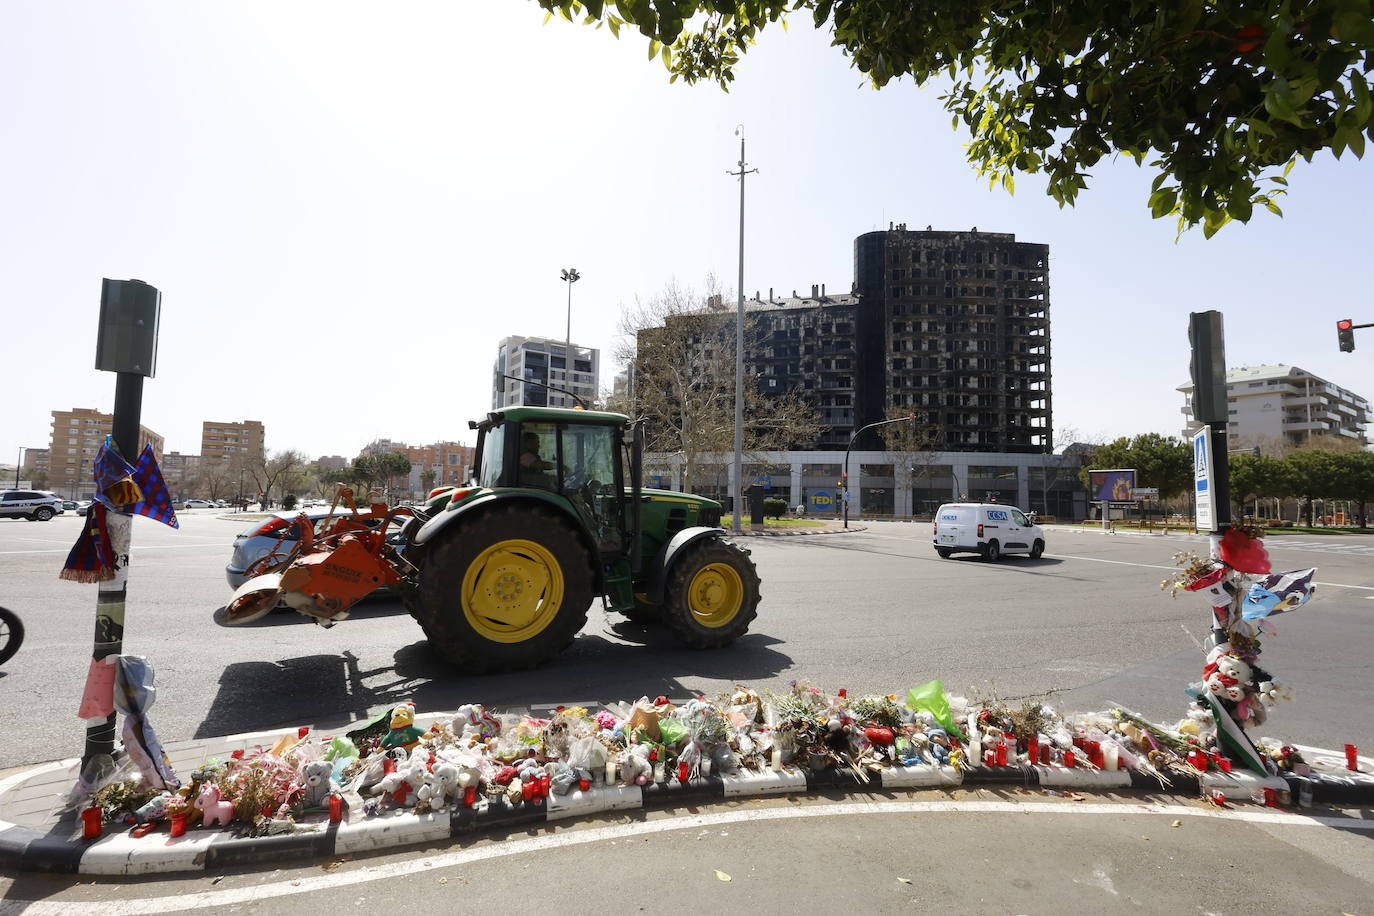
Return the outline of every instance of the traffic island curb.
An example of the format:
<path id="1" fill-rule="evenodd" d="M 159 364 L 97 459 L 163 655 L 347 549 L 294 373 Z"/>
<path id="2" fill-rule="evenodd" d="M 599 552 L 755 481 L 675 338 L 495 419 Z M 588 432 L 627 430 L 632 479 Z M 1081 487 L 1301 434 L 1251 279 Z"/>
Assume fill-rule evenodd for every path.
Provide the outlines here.
<path id="1" fill-rule="evenodd" d="M 193 829 L 174 839 L 162 828 L 136 839 L 130 830 L 109 830 L 96 840 L 83 840 L 77 818 L 69 814 L 45 831 L 0 821 L 0 870 L 92 875 L 130 875 L 207 871 L 268 865 L 272 867 L 454 839 L 480 831 L 506 831 L 616 811 L 668 809 L 734 799 L 803 794 L 822 795 L 1016 787 L 1080 793 L 1136 790 L 1189 798 L 1219 794 L 1233 802 L 1262 798 L 1263 787 L 1288 791 L 1295 806 L 1374 807 L 1374 776 L 1361 772 L 1262 777 L 1248 773 L 1207 773 L 1198 778 L 1171 776 L 1168 786 L 1146 773 L 1051 766 L 979 766 L 962 773 L 951 766 L 917 765 L 858 771 L 848 767 L 802 768 L 795 767 L 627 786 L 600 786 L 514 805 L 503 796 L 423 814 L 404 809 L 335 823 L 322 813 L 279 835 L 244 836 L 213 829 Z M 13 777 L 0 783 L 0 792 L 15 782 Z"/>
<path id="2" fill-rule="evenodd" d="M 786 537 L 829 535 L 859 532 L 866 530 L 866 526 L 858 525 L 852 525 L 847 528 L 841 527 L 832 527 L 828 525 L 820 528 L 811 528 L 796 530 L 789 530 L 761 531 L 749 530 L 737 532 L 732 529 L 725 529 L 726 537 Z"/>

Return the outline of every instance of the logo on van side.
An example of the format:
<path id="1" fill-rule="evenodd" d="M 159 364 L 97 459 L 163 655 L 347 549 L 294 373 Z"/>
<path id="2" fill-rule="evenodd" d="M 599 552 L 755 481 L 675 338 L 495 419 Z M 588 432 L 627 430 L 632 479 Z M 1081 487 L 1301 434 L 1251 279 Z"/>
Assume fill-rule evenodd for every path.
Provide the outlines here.
<path id="1" fill-rule="evenodd" d="M 1003 510 L 988 510 L 987 517 L 992 520 L 1009 521 L 1010 517 L 1007 511 Z"/>
<path id="2" fill-rule="evenodd" d="M 942 515 L 940 520 L 949 521 L 960 521 L 960 516 L 956 514 L 952 515 Z"/>

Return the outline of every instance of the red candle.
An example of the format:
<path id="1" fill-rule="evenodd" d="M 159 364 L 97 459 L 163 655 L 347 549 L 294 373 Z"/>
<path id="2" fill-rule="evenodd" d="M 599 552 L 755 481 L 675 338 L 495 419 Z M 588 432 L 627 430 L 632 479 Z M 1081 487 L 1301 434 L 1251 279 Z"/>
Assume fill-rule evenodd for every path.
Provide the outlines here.
<path id="1" fill-rule="evenodd" d="M 995 750 L 995 761 L 997 766 L 1006 766 L 1008 761 L 1008 749 L 1006 740 L 1002 740 L 997 743 Z"/>
<path id="2" fill-rule="evenodd" d="M 298 728 L 298 739 L 304 739 L 311 729 L 307 726 L 303 726 Z"/>
<path id="3" fill-rule="evenodd" d="M 475 786 L 469 785 L 464 789 L 463 804 L 469 807 L 475 805 L 477 791 Z"/>
<path id="4" fill-rule="evenodd" d="M 170 815 L 170 836 L 175 838 L 184 835 L 186 827 L 187 814 L 183 812 Z"/>
<path id="5" fill-rule="evenodd" d="M 1263 787 L 1264 805 L 1271 807 L 1277 807 L 1278 803 L 1277 790 L 1271 787 Z"/>
<path id="6" fill-rule="evenodd" d="M 847 688 L 841 688 L 838 693 L 838 697 L 842 699 L 847 698 Z"/>
<path id="7" fill-rule="evenodd" d="M 529 801 L 533 798 L 535 791 L 535 780 L 523 780 L 521 788 L 522 801 Z"/>
<path id="8" fill-rule="evenodd" d="M 579 780 L 578 784 L 579 790 L 584 792 L 589 790 L 591 784 L 590 780 L 584 778 Z"/>
<path id="9" fill-rule="evenodd" d="M 1027 762 L 1033 765 L 1038 761 L 1039 755 L 1039 745 L 1038 736 L 1032 735 L 1027 740 Z"/>
<path id="10" fill-rule="evenodd" d="M 82 839 L 95 839 L 100 837 L 103 831 L 102 820 L 102 810 L 98 807 L 88 807 L 82 811 L 81 815 L 83 823 Z"/>
<path id="11" fill-rule="evenodd" d="M 984 753 L 984 764 L 990 767 L 996 765 L 996 752 L 994 748 L 988 747 Z"/>
<path id="12" fill-rule="evenodd" d="M 1065 749 L 1063 757 L 1063 765 L 1066 767 L 1071 768 L 1076 765 L 1076 758 L 1073 750 L 1069 749 Z"/>
<path id="13" fill-rule="evenodd" d="M 539 777 L 538 794 L 542 797 L 547 797 L 550 789 L 551 777 L 547 772 L 542 772 Z"/>
<path id="14" fill-rule="evenodd" d="M 331 822 L 339 823 L 343 819 L 343 801 L 341 796 L 335 793 L 329 796 L 329 818 Z"/>
<path id="15" fill-rule="evenodd" d="M 1052 762 L 1052 746 L 1048 741 L 1046 743 L 1040 746 L 1040 762 L 1045 765 L 1050 765 Z"/>
<path id="16" fill-rule="evenodd" d="M 1352 744 L 1344 744 L 1347 769 L 1354 771 L 1358 771 L 1358 749 L 1356 745 Z"/>
<path id="17" fill-rule="evenodd" d="M 680 761 L 678 767 L 678 774 L 680 782 L 688 782 L 688 770 L 689 772 L 688 764 L 684 761 Z"/>

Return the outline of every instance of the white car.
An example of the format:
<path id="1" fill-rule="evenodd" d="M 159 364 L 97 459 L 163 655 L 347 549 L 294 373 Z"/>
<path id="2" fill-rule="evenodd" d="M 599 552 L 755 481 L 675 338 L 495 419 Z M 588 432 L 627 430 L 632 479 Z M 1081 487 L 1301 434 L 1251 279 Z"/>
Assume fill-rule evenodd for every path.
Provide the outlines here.
<path id="1" fill-rule="evenodd" d="M 0 518 L 24 518 L 30 521 L 47 521 L 64 511 L 63 499 L 49 492 L 17 490 L 0 490 Z"/>
<path id="2" fill-rule="evenodd" d="M 1045 549 L 1044 532 L 1017 507 L 1002 504 L 970 503 L 943 504 L 936 513 L 933 528 L 933 543 L 937 554 L 944 559 L 957 552 L 978 553 L 987 561 L 994 561 L 1004 554 L 1025 554 L 1032 559 L 1038 559 Z"/>
<path id="3" fill-rule="evenodd" d="M 201 499 L 188 499 L 183 504 L 181 508 L 185 510 L 204 508 L 216 508 L 215 504 L 209 500 Z"/>

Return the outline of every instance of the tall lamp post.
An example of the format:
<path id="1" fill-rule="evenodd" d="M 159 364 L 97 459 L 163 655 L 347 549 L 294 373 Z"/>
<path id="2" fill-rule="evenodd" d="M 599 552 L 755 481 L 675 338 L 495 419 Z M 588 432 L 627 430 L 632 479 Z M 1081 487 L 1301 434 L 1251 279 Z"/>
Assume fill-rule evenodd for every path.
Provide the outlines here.
<path id="1" fill-rule="evenodd" d="M 851 436 L 846 450 L 841 479 L 843 484 L 843 527 L 848 529 L 849 499 L 849 460 L 853 445 L 858 436 L 869 429 L 900 422 L 915 422 L 918 418 L 913 414 L 903 417 L 871 423 L 856 430 Z"/>
<path id="2" fill-rule="evenodd" d="M 20 446 L 19 450 L 15 472 L 15 488 L 18 489 L 20 484 L 20 476 L 23 458 L 24 448 Z"/>
<path id="3" fill-rule="evenodd" d="M 565 384 L 572 391 L 572 384 L 573 356 L 571 344 L 571 294 L 572 284 L 580 279 L 580 274 L 574 267 L 561 270 L 561 279 L 567 283 L 567 321 L 565 341 Z"/>
<path id="4" fill-rule="evenodd" d="M 737 532 L 742 531 L 741 506 L 743 492 L 742 477 L 743 415 L 744 279 L 744 223 L 745 175 L 759 171 L 747 168 L 743 125 L 737 125 L 735 133 L 740 139 L 740 155 L 737 172 L 727 171 L 730 175 L 739 177 L 740 195 L 736 346 L 735 363 L 735 418 L 733 464 L 733 529 Z"/>

